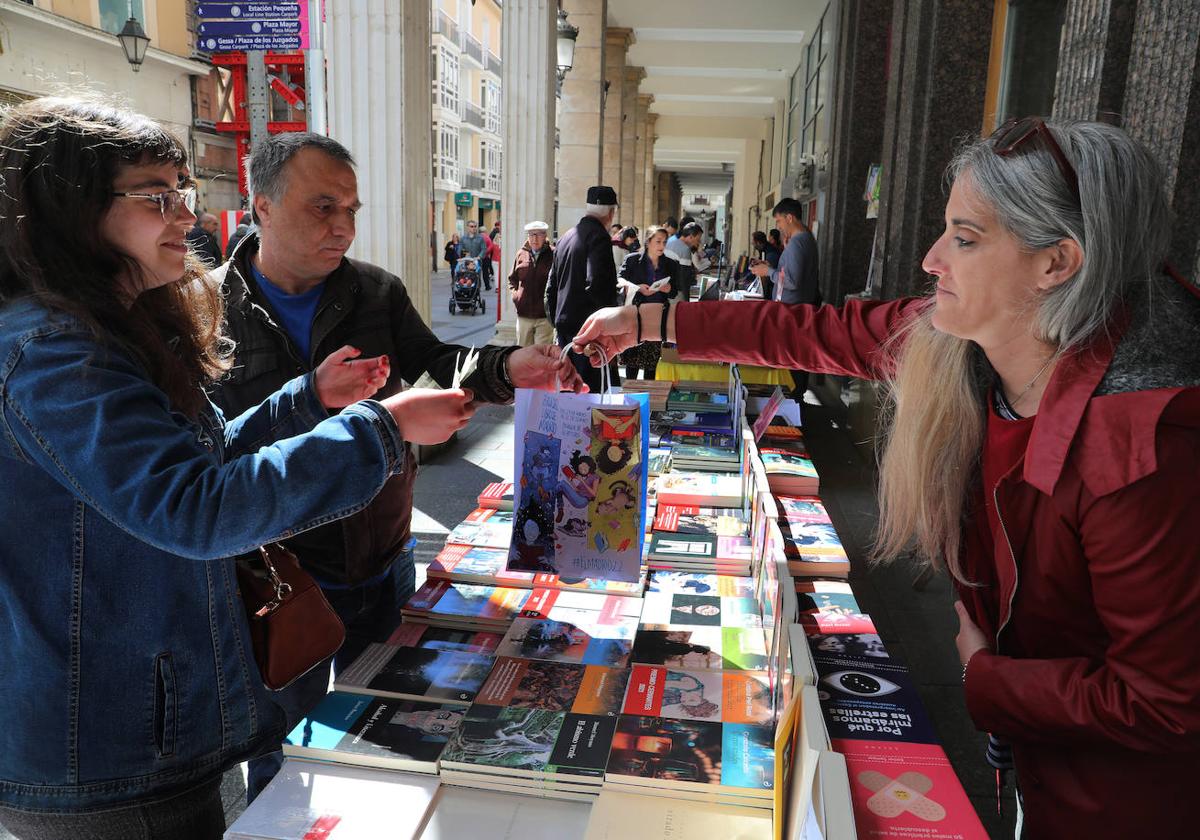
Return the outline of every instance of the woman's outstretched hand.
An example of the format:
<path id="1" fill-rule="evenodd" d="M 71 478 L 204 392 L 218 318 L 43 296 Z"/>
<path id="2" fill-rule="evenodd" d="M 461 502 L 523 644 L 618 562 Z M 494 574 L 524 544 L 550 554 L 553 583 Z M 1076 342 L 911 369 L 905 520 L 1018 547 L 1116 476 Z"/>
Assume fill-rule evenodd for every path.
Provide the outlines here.
<path id="1" fill-rule="evenodd" d="M 633 306 L 604 308 L 592 314 L 584 324 L 573 340 L 573 350 L 585 354 L 587 345 L 599 346 L 610 359 L 614 359 L 617 354 L 634 346 L 637 342 L 637 311 Z M 642 339 L 658 339 L 659 322 L 658 305 L 643 305 L 643 328 Z M 593 366 L 599 367 L 602 363 L 598 353 L 588 353 Z M 649 315 L 652 308 L 656 314 Z"/>

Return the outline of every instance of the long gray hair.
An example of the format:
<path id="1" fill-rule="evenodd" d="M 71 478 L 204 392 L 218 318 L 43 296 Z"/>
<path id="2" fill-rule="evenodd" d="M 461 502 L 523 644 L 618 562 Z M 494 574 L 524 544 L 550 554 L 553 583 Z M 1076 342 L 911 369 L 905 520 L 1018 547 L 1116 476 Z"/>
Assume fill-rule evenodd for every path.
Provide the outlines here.
<path id="1" fill-rule="evenodd" d="M 1084 255 L 1077 275 L 1041 295 L 1032 314 L 1031 334 L 1056 347 L 1059 355 L 1084 345 L 1107 327 L 1115 308 L 1135 284 L 1145 284 L 1159 272 L 1170 241 L 1170 214 L 1160 169 L 1147 150 L 1121 130 L 1098 122 L 1052 123 L 1049 128 L 1077 172 L 1080 197 L 1077 201 L 1055 158 L 1039 137 L 1007 156 L 997 155 L 991 137 L 965 144 L 947 168 L 947 180 L 966 179 L 1006 229 L 1030 252 L 1049 247 L 1067 238 L 1077 241 Z M 959 562 L 962 529 L 971 490 L 977 479 L 985 427 L 985 408 L 981 397 L 989 382 L 982 352 L 975 343 L 937 331 L 932 325 L 932 305 L 890 342 L 896 359 L 880 478 L 881 517 L 874 557 L 887 560 L 915 547 L 922 559 L 938 568 L 946 566 L 957 580 L 969 584 Z"/>

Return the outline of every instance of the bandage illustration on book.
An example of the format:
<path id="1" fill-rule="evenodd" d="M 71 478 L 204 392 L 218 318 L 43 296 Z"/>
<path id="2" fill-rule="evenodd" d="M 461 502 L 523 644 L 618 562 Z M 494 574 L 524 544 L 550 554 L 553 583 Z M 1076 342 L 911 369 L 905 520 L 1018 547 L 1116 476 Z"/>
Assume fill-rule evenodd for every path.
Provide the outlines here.
<path id="1" fill-rule="evenodd" d="M 864 771 L 858 775 L 858 781 L 874 793 L 867 801 L 867 806 L 873 813 L 886 818 L 892 818 L 906 812 L 928 822 L 936 822 L 945 819 L 946 811 L 943 806 L 926 795 L 934 784 L 929 777 L 914 771 L 905 772 L 893 779 L 878 771 Z"/>

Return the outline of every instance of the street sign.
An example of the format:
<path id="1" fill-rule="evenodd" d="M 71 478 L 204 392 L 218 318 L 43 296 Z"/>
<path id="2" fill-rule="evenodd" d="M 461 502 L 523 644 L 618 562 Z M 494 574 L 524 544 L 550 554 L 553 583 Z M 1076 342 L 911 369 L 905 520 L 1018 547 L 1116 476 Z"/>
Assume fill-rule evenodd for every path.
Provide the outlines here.
<path id="1" fill-rule="evenodd" d="M 299 19 L 307 14 L 307 0 L 303 2 L 282 3 L 272 2 L 234 2 L 200 3 L 197 7 L 197 16 L 205 20 L 228 19 Z"/>
<path id="2" fill-rule="evenodd" d="M 303 35 L 246 35 L 201 37 L 198 41 L 198 48 L 207 52 L 245 52 L 259 50 L 270 52 L 278 52 L 308 49 L 308 35 Z"/>
<path id="3" fill-rule="evenodd" d="M 468 191 L 463 192 L 456 192 L 454 195 L 454 202 L 456 206 L 463 207 L 472 207 L 474 203 L 474 199 L 472 193 Z"/>
<path id="4" fill-rule="evenodd" d="M 216 36 L 226 36 L 281 35 L 297 35 L 306 34 L 307 21 L 293 20 L 241 20 L 237 21 L 208 21 L 200 23 L 197 28 L 201 37 Z"/>

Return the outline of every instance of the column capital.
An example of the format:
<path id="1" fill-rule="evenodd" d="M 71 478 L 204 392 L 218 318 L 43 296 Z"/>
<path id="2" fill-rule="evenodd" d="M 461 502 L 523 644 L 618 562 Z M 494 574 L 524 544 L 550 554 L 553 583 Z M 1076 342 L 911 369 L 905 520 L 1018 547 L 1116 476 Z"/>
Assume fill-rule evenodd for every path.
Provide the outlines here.
<path id="1" fill-rule="evenodd" d="M 622 49 L 626 49 L 636 43 L 636 38 L 633 29 L 624 27 L 616 27 L 608 26 L 605 31 L 606 46 L 616 47 Z"/>
<path id="2" fill-rule="evenodd" d="M 646 77 L 646 72 L 644 68 L 640 66 L 626 65 L 624 73 L 624 81 L 632 83 L 638 83 Z"/>
<path id="3" fill-rule="evenodd" d="M 648 109 L 651 104 L 656 100 L 653 94 L 643 93 L 639 93 L 637 96 L 637 103 L 638 107 Z"/>

